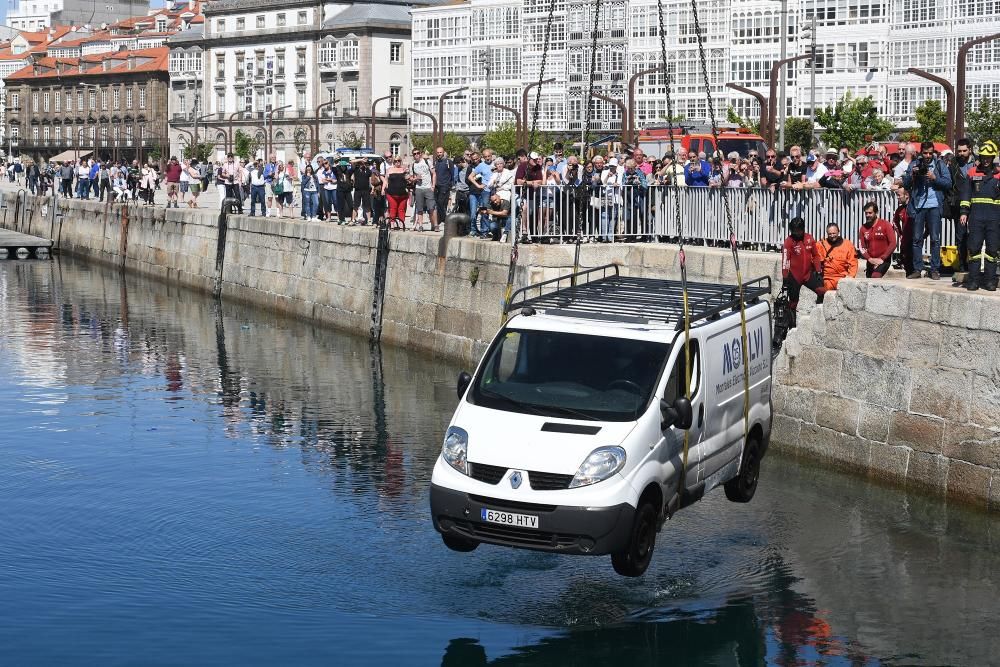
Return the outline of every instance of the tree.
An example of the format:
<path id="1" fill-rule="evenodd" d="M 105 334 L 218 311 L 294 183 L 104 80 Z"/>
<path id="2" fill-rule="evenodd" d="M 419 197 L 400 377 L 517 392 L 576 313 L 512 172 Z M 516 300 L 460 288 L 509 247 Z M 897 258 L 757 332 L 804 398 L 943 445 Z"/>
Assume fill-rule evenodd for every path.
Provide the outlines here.
<path id="1" fill-rule="evenodd" d="M 444 135 L 442 144 L 448 155 L 452 157 L 463 154 L 465 150 L 469 149 L 470 143 L 466 137 L 447 131 Z M 414 149 L 418 149 L 426 151 L 432 151 L 437 147 L 433 141 L 431 135 L 411 135 L 411 143 Z"/>
<path id="2" fill-rule="evenodd" d="M 799 145 L 805 152 L 814 146 L 814 125 L 808 118 L 796 117 L 787 117 L 785 123 L 785 150 L 794 145 Z"/>
<path id="3" fill-rule="evenodd" d="M 510 122 L 506 122 L 499 125 L 488 133 L 484 134 L 479 143 L 481 147 L 493 149 L 495 153 L 506 156 L 515 154 L 520 147 L 517 138 L 516 127 L 514 123 Z"/>
<path id="4" fill-rule="evenodd" d="M 730 123 L 737 124 L 741 127 L 749 129 L 754 133 L 759 133 L 760 129 L 759 125 L 759 121 L 751 121 L 740 116 L 731 105 L 727 109 L 727 122 Z M 786 135 L 787 133 L 787 125 L 786 127 Z"/>
<path id="5" fill-rule="evenodd" d="M 210 161 L 215 152 L 215 144 L 209 141 L 205 141 L 194 145 L 185 146 L 183 153 L 183 157 L 190 159 L 196 159 L 200 162 Z"/>
<path id="6" fill-rule="evenodd" d="M 853 151 L 872 141 L 885 141 L 894 128 L 893 124 L 880 117 L 872 96 L 856 98 L 848 91 L 835 105 L 818 111 L 816 115 L 817 122 L 824 127 L 821 138 L 826 145 L 836 147 L 846 145 Z"/>
<path id="7" fill-rule="evenodd" d="M 352 131 L 342 132 L 338 137 L 341 146 L 350 149 L 359 149 L 365 146 L 366 137 L 353 130 Z"/>
<path id="8" fill-rule="evenodd" d="M 916 141 L 945 141 L 946 137 L 947 114 L 943 109 L 940 101 L 928 99 L 915 108 L 915 115 L 918 126 Z"/>
<path id="9" fill-rule="evenodd" d="M 247 160 L 251 159 L 256 155 L 258 148 L 258 144 L 257 140 L 241 130 L 237 130 L 234 137 L 234 154 L 240 158 Z"/>
<path id="10" fill-rule="evenodd" d="M 977 145 L 989 140 L 1000 141 L 1000 98 L 982 97 L 977 106 L 967 105 L 966 116 L 966 122 L 967 136 Z"/>

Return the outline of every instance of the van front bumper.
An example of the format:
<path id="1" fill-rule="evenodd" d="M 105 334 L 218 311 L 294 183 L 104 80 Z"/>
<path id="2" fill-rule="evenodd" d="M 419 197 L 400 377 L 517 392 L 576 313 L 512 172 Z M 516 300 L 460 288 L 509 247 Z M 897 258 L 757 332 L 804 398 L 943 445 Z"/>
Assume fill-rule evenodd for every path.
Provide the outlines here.
<path id="1" fill-rule="evenodd" d="M 441 533 L 478 542 L 558 553 L 588 555 L 604 555 L 625 550 L 629 540 L 635 509 L 626 503 L 609 507 L 580 507 L 521 503 L 460 492 L 431 484 L 431 508 L 434 526 Z M 480 516 L 483 508 L 500 511 L 538 516 L 539 529 L 534 529 L 484 522 Z"/>

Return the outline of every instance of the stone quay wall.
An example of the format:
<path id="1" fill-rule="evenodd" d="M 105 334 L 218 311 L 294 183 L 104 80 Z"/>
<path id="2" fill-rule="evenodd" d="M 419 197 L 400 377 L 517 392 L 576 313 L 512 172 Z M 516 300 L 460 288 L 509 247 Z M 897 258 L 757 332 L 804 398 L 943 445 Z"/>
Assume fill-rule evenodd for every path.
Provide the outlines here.
<path id="1" fill-rule="evenodd" d="M 775 361 L 773 445 L 777 449 L 856 471 L 882 481 L 942 494 L 1000 511 L 1000 302 L 993 295 L 948 292 L 889 281 L 846 280 L 816 308 L 811 293 L 803 289 L 799 323 Z M 59 199 L 60 216 L 53 216 L 52 205 L 27 196 L 27 207 L 7 194 L 2 226 L 55 240 L 58 250 L 206 291 L 218 290 L 224 300 L 238 301 L 362 334 L 370 332 L 378 235 L 374 229 L 270 218 L 230 215 L 219 264 L 219 215 L 217 211 L 172 210 L 132 206 L 124 216 L 122 206 Z M 392 233 L 386 274 L 382 339 L 387 343 L 476 364 L 499 326 L 510 259 L 510 246 L 461 238 L 450 239 L 441 257 L 438 234 Z M 585 244 L 580 251 L 583 269 L 617 262 L 625 275 L 679 279 L 678 248 L 664 245 Z M 566 274 L 573 265 L 573 246 L 521 245 L 514 280 L 515 288 Z M 688 279 L 735 283 L 734 261 L 727 249 L 687 248 Z M 741 252 L 743 279 L 767 275 L 779 285 L 780 266 L 777 254 Z"/>
<path id="2" fill-rule="evenodd" d="M 843 280 L 821 305 L 799 318 L 798 327 L 790 333 L 775 363 L 773 443 L 780 448 L 862 472 L 874 478 L 946 495 L 995 511 L 1000 510 L 1000 300 L 994 295 L 943 290 L 885 280 Z"/>

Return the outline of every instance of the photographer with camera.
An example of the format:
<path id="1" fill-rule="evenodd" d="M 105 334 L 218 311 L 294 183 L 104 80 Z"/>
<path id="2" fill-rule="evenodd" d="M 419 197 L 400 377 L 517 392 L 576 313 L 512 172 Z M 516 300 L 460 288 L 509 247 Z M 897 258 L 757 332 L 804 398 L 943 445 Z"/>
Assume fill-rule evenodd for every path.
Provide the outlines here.
<path id="1" fill-rule="evenodd" d="M 501 240 L 501 229 L 506 235 L 506 226 L 510 219 L 511 210 L 510 191 L 501 191 L 493 194 L 489 197 L 488 206 L 479 207 L 478 214 L 482 219 L 488 218 L 489 233 L 492 240 L 497 241 Z"/>
<path id="2" fill-rule="evenodd" d="M 942 209 L 948 193 L 952 186 L 951 174 L 947 166 L 935 156 L 934 142 L 926 141 L 921 144 L 921 155 L 912 161 L 902 177 L 903 187 L 911 194 L 908 210 L 913 220 L 913 271 L 906 276 L 910 279 L 919 279 L 923 274 L 923 256 L 922 249 L 925 232 L 929 234 L 931 240 L 930 255 L 930 270 L 927 275 L 933 280 L 940 280 L 941 257 Z"/>

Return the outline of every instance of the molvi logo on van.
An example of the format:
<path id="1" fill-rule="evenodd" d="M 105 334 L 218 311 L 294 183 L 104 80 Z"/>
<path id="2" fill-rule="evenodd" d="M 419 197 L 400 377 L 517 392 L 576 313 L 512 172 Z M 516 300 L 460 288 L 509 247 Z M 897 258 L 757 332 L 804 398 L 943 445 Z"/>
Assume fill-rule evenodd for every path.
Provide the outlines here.
<path id="1" fill-rule="evenodd" d="M 722 372 L 725 379 L 720 383 L 716 385 L 716 392 L 721 394 L 737 385 L 742 377 L 743 354 L 741 336 L 736 336 L 727 344 L 723 346 Z M 751 378 L 766 369 L 768 361 L 766 353 L 766 338 L 762 326 L 748 332 L 748 347 Z"/>

